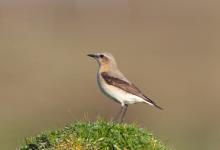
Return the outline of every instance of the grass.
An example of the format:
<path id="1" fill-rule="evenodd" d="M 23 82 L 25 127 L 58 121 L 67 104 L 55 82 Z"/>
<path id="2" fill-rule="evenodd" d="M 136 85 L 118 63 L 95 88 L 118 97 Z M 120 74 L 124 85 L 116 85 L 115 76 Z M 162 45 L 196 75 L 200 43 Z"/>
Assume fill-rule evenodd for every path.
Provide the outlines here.
<path id="1" fill-rule="evenodd" d="M 43 132 L 35 137 L 31 137 L 26 139 L 24 145 L 19 148 L 21 150 L 101 150 L 160 150 L 169 150 L 169 148 L 167 147 L 150 132 L 147 129 L 139 128 L 135 125 L 125 124 L 121 124 L 99 120 L 95 122 L 78 122 L 68 125 L 62 129 Z"/>

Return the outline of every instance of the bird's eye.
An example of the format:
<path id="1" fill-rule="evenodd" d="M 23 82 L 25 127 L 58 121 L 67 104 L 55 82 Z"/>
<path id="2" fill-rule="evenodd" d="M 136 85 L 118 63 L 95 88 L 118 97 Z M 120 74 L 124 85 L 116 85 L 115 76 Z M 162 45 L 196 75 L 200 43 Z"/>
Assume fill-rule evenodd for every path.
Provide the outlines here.
<path id="1" fill-rule="evenodd" d="M 104 54 L 103 56 L 101 53 L 100 58 L 104 58 Z"/>

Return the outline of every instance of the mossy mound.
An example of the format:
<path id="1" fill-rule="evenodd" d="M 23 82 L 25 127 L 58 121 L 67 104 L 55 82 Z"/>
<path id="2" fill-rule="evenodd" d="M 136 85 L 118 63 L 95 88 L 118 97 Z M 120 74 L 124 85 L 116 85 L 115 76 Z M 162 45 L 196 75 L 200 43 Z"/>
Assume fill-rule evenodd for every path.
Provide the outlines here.
<path id="1" fill-rule="evenodd" d="M 169 150 L 169 148 L 167 147 L 150 132 L 147 130 L 142 128 L 138 128 L 136 125 L 122 124 L 115 123 L 111 122 L 101 121 L 95 122 L 78 122 L 68 125 L 62 129 L 44 132 L 40 134 L 35 137 L 27 138 L 24 145 L 19 148 L 21 150 L 101 150 L 159 150 Z"/>

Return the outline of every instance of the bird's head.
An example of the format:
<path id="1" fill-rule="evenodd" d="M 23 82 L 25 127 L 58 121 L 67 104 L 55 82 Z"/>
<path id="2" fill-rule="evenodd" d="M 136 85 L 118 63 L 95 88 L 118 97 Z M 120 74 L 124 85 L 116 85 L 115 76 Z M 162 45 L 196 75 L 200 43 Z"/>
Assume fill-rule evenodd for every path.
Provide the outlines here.
<path id="1" fill-rule="evenodd" d="M 94 58 L 99 64 L 100 66 L 117 67 L 115 59 L 112 54 L 107 52 L 102 52 L 104 53 L 100 53 L 88 54 L 87 56 Z"/>

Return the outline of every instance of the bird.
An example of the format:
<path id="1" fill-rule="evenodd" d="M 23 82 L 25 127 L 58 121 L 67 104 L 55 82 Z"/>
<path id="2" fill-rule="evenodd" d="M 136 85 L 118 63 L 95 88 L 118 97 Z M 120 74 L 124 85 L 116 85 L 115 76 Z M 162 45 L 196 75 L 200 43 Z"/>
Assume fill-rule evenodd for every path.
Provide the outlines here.
<path id="1" fill-rule="evenodd" d="M 118 121 L 117 120 L 121 123 L 122 123 L 126 112 L 128 107 L 128 105 L 138 103 L 145 103 L 155 107 L 161 110 L 164 109 L 155 103 L 155 102 L 145 95 L 142 92 L 139 88 L 127 79 L 119 69 L 115 59 L 113 55 L 111 53 L 107 52 L 102 52 L 98 53 L 88 54 L 87 56 L 94 58 L 98 63 L 99 66 L 97 74 L 97 82 L 100 89 L 105 95 L 109 97 L 113 100 L 121 105 L 120 111 L 119 111 L 114 119 L 114 121 Z M 122 116 L 119 118 L 117 117 Z"/>

